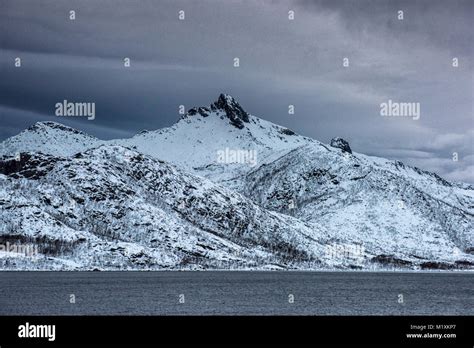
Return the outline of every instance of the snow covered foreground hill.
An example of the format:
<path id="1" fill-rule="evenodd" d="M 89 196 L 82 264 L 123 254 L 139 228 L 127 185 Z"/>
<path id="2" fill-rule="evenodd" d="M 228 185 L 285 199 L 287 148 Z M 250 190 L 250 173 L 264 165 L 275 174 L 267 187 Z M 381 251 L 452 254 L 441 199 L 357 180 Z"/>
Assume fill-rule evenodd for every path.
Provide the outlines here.
<path id="1" fill-rule="evenodd" d="M 222 95 L 209 107 L 193 108 L 172 127 L 154 131 L 145 131 L 130 139 L 103 141 L 55 122 L 40 122 L 0 144 L 0 245 L 33 245 L 37 247 L 36 256 L 0 250 L 0 268 L 7 269 L 327 269 L 337 268 L 368 269 L 388 267 L 419 269 L 474 269 L 474 189 L 471 185 L 451 183 L 434 174 L 396 162 L 355 153 L 343 139 L 337 138 L 329 145 L 296 134 L 290 130 L 250 115 L 230 96 Z"/>

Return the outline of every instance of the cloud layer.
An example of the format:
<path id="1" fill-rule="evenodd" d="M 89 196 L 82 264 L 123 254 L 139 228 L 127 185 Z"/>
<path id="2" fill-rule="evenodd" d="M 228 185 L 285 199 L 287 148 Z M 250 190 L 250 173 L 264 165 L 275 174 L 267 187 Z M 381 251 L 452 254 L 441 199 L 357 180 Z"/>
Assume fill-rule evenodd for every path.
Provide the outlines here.
<path id="1" fill-rule="evenodd" d="M 142 129 L 154 129 L 171 125 L 178 117 L 178 106 L 209 105 L 222 91 L 234 95 L 249 112 L 325 142 L 336 136 L 347 138 L 355 151 L 397 159 L 436 172 L 447 179 L 474 183 L 474 149 L 472 38 L 471 20 L 474 6 L 472 1 L 259 1 L 102 1 L 63 1 L 3 0 L 0 4 L 1 89 L 0 98 L 1 140 L 16 133 L 37 120 L 55 120 L 54 104 L 63 100 L 96 102 L 96 120 L 59 120 L 103 138 L 129 136 Z M 421 106 L 421 119 L 380 117 L 380 104 L 389 99 L 402 102 L 418 102 Z M 14 68 L 14 57 L 22 57 L 22 68 Z M 123 68 L 123 57 L 131 57 L 131 68 Z M 288 115 L 288 104 L 295 105 L 295 115 Z M 178 20 L 179 10 L 185 10 L 185 21 Z M 240 68 L 233 68 L 234 57 L 240 58 Z M 76 20 L 69 20 L 69 10 L 76 11 Z M 288 20 L 288 11 L 294 11 L 295 20 Z M 452 67 L 453 57 L 458 58 L 459 67 Z M 343 67 L 343 58 L 349 58 L 349 67 Z M 453 161 L 453 152 L 458 153 L 458 161 Z M 396 18 L 401 9 L 404 20 Z"/>

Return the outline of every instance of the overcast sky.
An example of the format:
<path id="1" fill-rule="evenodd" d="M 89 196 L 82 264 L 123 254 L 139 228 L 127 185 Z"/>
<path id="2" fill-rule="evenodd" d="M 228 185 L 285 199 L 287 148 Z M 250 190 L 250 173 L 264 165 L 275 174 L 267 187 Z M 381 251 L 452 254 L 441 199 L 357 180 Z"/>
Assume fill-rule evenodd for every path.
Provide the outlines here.
<path id="1" fill-rule="evenodd" d="M 0 122 L 0 141 L 17 133 L 37 121 L 52 120 L 64 123 L 105 139 L 130 136 L 143 129 L 156 129 L 173 124 L 178 118 L 178 106 L 183 103 L 186 107 L 210 105 L 222 91 L 233 95 L 248 112 L 324 142 L 338 135 L 347 139 L 354 151 L 396 159 L 435 172 L 448 179 L 474 183 L 473 48 L 473 1 L 385 1 L 381 0 L 361 1 L 128 1 L 66 1 L 0 0 Z M 96 102 L 96 119 L 56 117 L 54 105 L 65 99 L 72 102 Z M 380 104 L 390 99 L 397 102 L 419 102 L 421 109 L 420 120 L 380 116 Z M 23 59 L 21 69 L 14 66 L 15 57 Z M 131 67 L 124 68 L 123 57 L 131 58 Z M 295 105 L 295 115 L 288 115 L 288 104 Z M 76 20 L 69 20 L 69 10 L 76 10 Z M 185 10 L 185 21 L 178 20 L 179 10 Z M 294 20 L 287 19 L 289 10 L 295 11 Z M 459 67 L 452 67 L 453 57 L 458 57 Z M 343 57 L 349 58 L 349 67 L 343 67 Z M 235 56 L 240 59 L 240 67 L 233 66 Z M 403 11 L 404 20 L 397 19 L 399 10 Z M 458 152 L 459 160 L 453 162 L 453 152 Z"/>

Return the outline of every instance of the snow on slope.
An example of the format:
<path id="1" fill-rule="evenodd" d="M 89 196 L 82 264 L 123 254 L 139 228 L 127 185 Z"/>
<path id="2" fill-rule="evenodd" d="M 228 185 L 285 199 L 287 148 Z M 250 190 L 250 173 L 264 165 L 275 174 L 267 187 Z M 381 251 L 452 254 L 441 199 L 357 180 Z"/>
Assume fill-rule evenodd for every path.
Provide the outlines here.
<path id="1" fill-rule="evenodd" d="M 64 156 L 71 155 L 89 148 L 97 146 L 102 143 L 99 139 L 93 137 L 75 129 L 55 122 L 46 121 L 44 122 L 38 122 L 17 135 L 7 139 L 0 144 L 0 155 L 8 156 L 14 156 L 22 152 L 34 152 L 39 151 L 46 154 L 51 154 L 59 156 Z"/>
<path id="2" fill-rule="evenodd" d="M 200 177 L 186 173 L 165 162 L 156 160 L 120 146 L 104 145 L 70 157 L 58 157 L 40 154 L 25 154 L 17 167 L 2 165 L 3 175 L 0 182 L 1 229 L 0 238 L 3 242 L 30 242 L 39 245 L 43 254 L 63 259 L 64 268 L 71 259 L 79 269 L 103 268 L 107 269 L 215 267 L 221 268 L 248 267 L 293 267 L 297 264 L 323 265 L 323 245 L 313 237 L 317 234 L 312 227 L 295 219 L 264 210 L 243 196 Z M 29 266 L 42 268 L 46 261 L 41 259 Z M 7 259 L 10 264 L 18 261 Z"/>
<path id="3" fill-rule="evenodd" d="M 0 144 L 0 156 L 14 156 L 22 152 L 32 152 L 36 151 L 57 156 L 68 156 L 104 144 L 114 144 L 133 148 L 140 152 L 175 164 L 187 170 L 194 172 L 218 182 L 231 179 L 247 172 L 254 167 L 248 163 L 218 163 L 218 152 L 226 149 L 256 151 L 258 166 L 271 162 L 295 148 L 312 142 L 319 143 L 315 140 L 295 134 L 290 130 L 246 113 L 230 95 L 221 94 L 216 102 L 209 107 L 192 108 L 174 126 L 153 131 L 145 131 L 129 139 L 122 139 L 103 141 L 56 122 L 39 122 L 16 136 L 10 138 Z"/>
<path id="4" fill-rule="evenodd" d="M 258 166 L 271 162 L 295 148 L 316 141 L 296 134 L 290 130 L 246 113 L 234 99 L 228 95 L 221 94 L 217 101 L 209 107 L 201 107 L 192 109 L 172 127 L 142 133 L 130 139 L 118 140 L 114 143 L 132 147 L 143 153 L 168 161 L 218 182 L 229 180 L 245 173 L 252 169 L 254 165 L 248 162 L 241 163 L 235 162 L 221 163 L 218 158 L 219 151 L 232 150 L 255 151 Z"/>
<path id="5" fill-rule="evenodd" d="M 0 188 L 3 199 L 1 219 L 5 222 L 14 221 L 3 233 L 4 237 L 13 231 L 26 239 L 50 238 L 70 247 L 69 237 L 86 240 L 71 247 L 72 254 L 63 259 L 52 258 L 39 264 L 60 267 L 151 268 L 209 267 L 213 268 L 252 267 L 359 267 L 366 268 L 378 265 L 429 269 L 436 268 L 472 268 L 474 264 L 474 189 L 471 185 L 451 183 L 434 174 L 397 162 L 352 152 L 348 143 L 338 138 L 326 145 L 249 114 L 230 95 L 222 95 L 209 107 L 193 108 L 171 128 L 144 132 L 130 139 L 102 141 L 70 128 L 51 122 L 41 122 L 0 144 L 0 174 Z M 256 165 L 246 162 L 220 161 L 218 153 L 225 151 L 256 151 Z M 356 262 L 330 256 L 333 246 L 363 246 L 363 252 Z M 23 152 L 17 162 L 7 157 Z"/>
<path id="6" fill-rule="evenodd" d="M 434 175 L 399 163 L 357 154 L 350 154 L 334 148 L 322 149 L 318 146 L 308 145 L 291 152 L 273 163 L 249 173 L 241 184 L 240 191 L 264 207 L 296 217 L 303 221 L 322 225 L 330 239 L 365 245 L 365 249 L 373 254 L 386 254 L 395 259 L 411 262 L 432 259 L 453 262 L 465 258 L 471 260 L 474 247 L 474 204 L 473 191 L 450 183 Z"/>

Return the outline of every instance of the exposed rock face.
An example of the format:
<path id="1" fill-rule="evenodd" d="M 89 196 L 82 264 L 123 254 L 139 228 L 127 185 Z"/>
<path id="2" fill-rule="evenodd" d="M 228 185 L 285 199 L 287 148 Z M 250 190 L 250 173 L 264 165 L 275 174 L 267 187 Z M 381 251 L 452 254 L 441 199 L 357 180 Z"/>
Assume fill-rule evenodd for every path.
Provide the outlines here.
<path id="1" fill-rule="evenodd" d="M 296 133 L 290 129 L 286 128 L 282 128 L 280 131 L 280 133 L 287 135 L 295 135 Z"/>
<path id="2" fill-rule="evenodd" d="M 352 151 L 347 141 L 341 138 L 337 137 L 336 137 L 331 140 L 330 145 L 332 147 L 339 148 L 343 150 L 345 152 L 352 153 Z"/>
<path id="3" fill-rule="evenodd" d="M 205 107 L 193 107 L 195 108 L 191 108 L 187 113 L 187 115 L 189 115 L 193 116 L 197 114 L 198 114 L 204 117 L 207 117 L 211 111 L 209 108 Z"/>
<path id="4" fill-rule="evenodd" d="M 225 94 L 221 94 L 216 102 L 211 105 L 211 109 L 215 111 L 220 110 L 224 111 L 229 119 L 231 124 L 240 129 L 244 128 L 243 122 L 249 122 L 249 116 L 248 114 L 232 96 Z"/>
<path id="5" fill-rule="evenodd" d="M 212 104 L 211 104 L 210 108 L 206 107 L 196 107 L 192 108 L 187 112 L 185 116 L 192 116 L 199 115 L 203 117 L 207 117 L 214 113 L 218 114 L 221 113 L 225 113 L 225 116 L 230 120 L 230 124 L 234 126 L 239 129 L 244 129 L 244 122 L 249 123 L 249 115 L 240 105 L 233 97 L 227 94 L 220 94 L 218 100 Z"/>
<path id="6" fill-rule="evenodd" d="M 7 156 L 0 157 L 0 174 L 8 175 L 14 178 L 26 178 L 35 180 L 47 174 L 58 160 L 52 156 L 39 153 L 19 153 L 17 158 L 10 158 Z"/>

